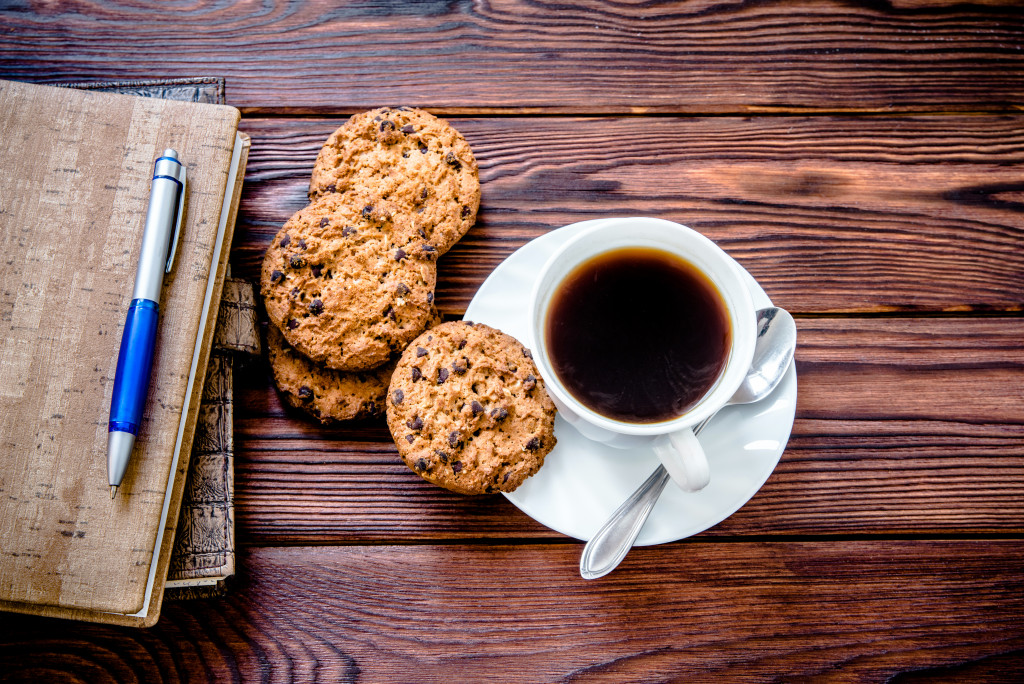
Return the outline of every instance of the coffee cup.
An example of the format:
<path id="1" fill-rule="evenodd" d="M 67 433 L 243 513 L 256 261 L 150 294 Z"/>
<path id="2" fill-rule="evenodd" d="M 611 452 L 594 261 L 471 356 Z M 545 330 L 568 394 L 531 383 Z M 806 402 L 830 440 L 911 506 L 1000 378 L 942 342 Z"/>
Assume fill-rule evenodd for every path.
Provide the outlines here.
<path id="1" fill-rule="evenodd" d="M 561 416 L 586 438 L 623 449 L 650 446 L 677 485 L 687 492 L 701 490 L 710 480 L 709 462 L 692 428 L 726 404 L 740 386 L 752 362 L 756 335 L 756 313 L 739 266 L 711 240 L 683 225 L 660 219 L 636 217 L 607 219 L 586 228 L 563 245 L 544 265 L 532 292 L 531 327 L 535 360 Z"/>

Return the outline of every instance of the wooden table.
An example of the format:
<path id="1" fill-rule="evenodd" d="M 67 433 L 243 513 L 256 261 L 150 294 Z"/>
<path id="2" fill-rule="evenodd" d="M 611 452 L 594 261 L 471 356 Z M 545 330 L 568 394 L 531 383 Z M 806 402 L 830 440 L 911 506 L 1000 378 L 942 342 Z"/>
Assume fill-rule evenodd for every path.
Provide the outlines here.
<path id="1" fill-rule="evenodd" d="M 45 83 L 213 75 L 226 77 L 227 100 L 241 109 L 253 146 L 232 257 L 233 273 L 256 282 L 263 249 L 281 224 L 302 205 L 313 160 L 327 135 L 353 112 L 385 104 L 421 106 L 450 119 L 476 150 L 483 192 L 479 223 L 440 263 L 437 303 L 447 318 L 458 318 L 484 278 L 502 259 L 531 239 L 576 220 L 613 215 L 649 215 L 689 224 L 732 253 L 799 322 L 799 403 L 791 441 L 771 479 L 749 503 L 718 526 L 685 541 L 634 550 L 614 574 L 594 582 L 579 579 L 580 544 L 537 524 L 501 497 L 464 498 L 430 486 L 401 464 L 382 422 L 323 429 L 282 406 L 263 361 L 236 375 L 237 525 L 241 547 L 239 580 L 227 599 L 170 603 L 157 627 L 144 632 L 0 614 L 0 680 L 156 680 L 613 682 L 782 680 L 869 681 L 1020 681 L 1024 675 L 1024 259 L 1024 12 L 1011 0 L 953 2 L 945 0 L 608 3 L 487 2 L 13 3 L 0 8 L 0 77 Z"/>

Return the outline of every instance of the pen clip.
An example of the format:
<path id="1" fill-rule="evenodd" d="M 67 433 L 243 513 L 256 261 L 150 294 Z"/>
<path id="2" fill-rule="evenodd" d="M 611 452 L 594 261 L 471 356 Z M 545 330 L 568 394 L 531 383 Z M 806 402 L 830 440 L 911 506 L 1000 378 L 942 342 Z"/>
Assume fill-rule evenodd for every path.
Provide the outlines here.
<path id="1" fill-rule="evenodd" d="M 165 269 L 165 274 L 169 274 L 172 270 L 179 240 L 183 218 L 187 179 L 186 167 L 179 162 L 180 166 L 180 187 L 178 197 L 178 202 L 175 225 L 174 229 L 170 236 L 170 240 L 168 256 Z"/>

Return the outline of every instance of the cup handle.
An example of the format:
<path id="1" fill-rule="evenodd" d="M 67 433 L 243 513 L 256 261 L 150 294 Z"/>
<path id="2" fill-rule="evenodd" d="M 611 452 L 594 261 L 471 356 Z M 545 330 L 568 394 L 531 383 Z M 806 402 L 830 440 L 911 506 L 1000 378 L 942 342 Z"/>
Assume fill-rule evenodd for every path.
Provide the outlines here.
<path id="1" fill-rule="evenodd" d="M 675 483 L 684 491 L 693 492 L 701 490 L 709 483 L 710 475 L 707 458 L 691 427 L 687 429 L 662 436 L 655 440 L 653 447 L 655 453 Z"/>

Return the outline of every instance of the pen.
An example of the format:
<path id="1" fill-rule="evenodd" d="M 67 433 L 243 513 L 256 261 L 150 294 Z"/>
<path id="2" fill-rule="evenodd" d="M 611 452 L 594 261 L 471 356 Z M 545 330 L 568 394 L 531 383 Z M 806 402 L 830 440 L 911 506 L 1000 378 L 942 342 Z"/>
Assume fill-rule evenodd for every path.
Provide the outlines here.
<path id="1" fill-rule="evenodd" d="M 164 274 L 171 271 L 180 230 L 185 196 L 186 172 L 175 150 L 167 149 L 155 162 L 149 202 L 133 293 L 122 335 L 115 375 L 108 429 L 107 471 L 113 499 L 126 471 L 140 423 L 149 386 L 156 339 L 160 295 Z"/>

